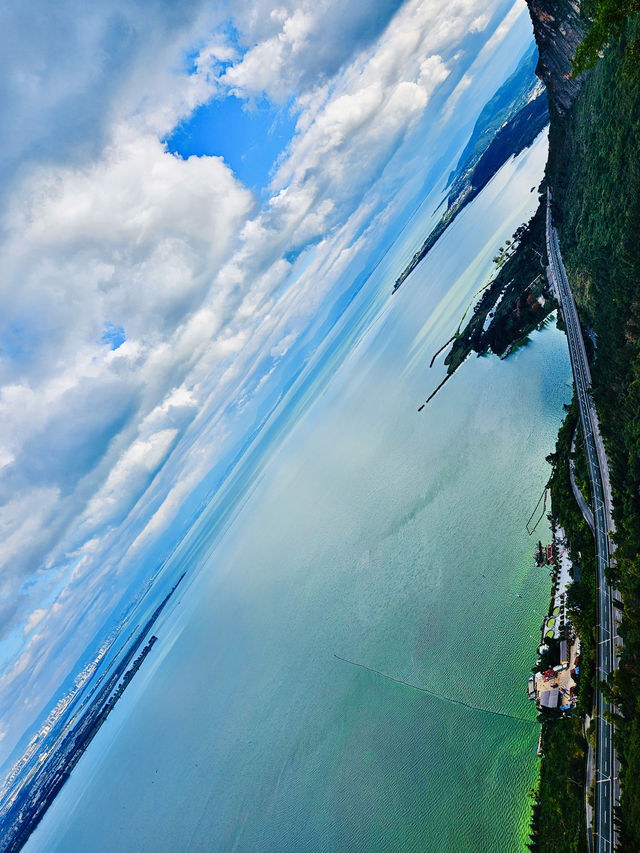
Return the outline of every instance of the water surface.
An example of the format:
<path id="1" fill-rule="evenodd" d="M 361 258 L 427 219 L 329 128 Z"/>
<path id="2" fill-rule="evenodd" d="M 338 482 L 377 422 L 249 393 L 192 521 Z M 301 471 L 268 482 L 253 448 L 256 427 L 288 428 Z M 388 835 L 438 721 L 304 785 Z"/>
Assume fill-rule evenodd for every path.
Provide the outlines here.
<path id="1" fill-rule="evenodd" d="M 476 851 L 486 853 L 525 850 L 538 734 L 534 710 L 526 698 L 526 680 L 535 652 L 535 636 L 550 590 L 547 575 L 534 567 L 525 523 L 548 476 L 545 456 L 552 450 L 571 380 L 565 341 L 554 327 L 533 336 L 530 345 L 505 361 L 471 358 L 420 415 L 416 409 L 445 374 L 441 362 L 429 370 L 430 357 L 453 332 L 473 293 L 487 280 L 497 248 L 532 212 L 547 152 L 545 138 L 505 168 L 457 221 L 393 299 L 388 296 L 401 256 L 410 255 L 423 237 L 419 224 L 360 294 L 376 310 L 367 314 L 361 300 L 341 330 L 350 352 L 329 363 L 334 374 L 283 441 L 274 447 L 258 484 L 197 577 L 155 631 L 161 639 L 27 847 L 51 851 Z M 469 710 L 338 660 L 336 654 L 451 698 L 525 718 L 526 722 Z"/>

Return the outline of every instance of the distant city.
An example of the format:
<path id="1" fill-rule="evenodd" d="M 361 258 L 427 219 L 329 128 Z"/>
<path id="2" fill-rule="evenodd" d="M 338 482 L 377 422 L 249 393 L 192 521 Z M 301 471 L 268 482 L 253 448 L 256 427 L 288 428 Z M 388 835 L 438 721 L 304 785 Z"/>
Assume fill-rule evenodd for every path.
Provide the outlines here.
<path id="1" fill-rule="evenodd" d="M 158 638 L 154 635 L 150 637 L 138 655 L 134 658 L 161 613 L 184 577 L 184 572 L 140 630 L 136 626 L 83 698 L 99 666 L 106 658 L 124 629 L 131 614 L 131 608 L 102 644 L 95 656 L 74 678 L 74 687 L 60 698 L 30 742 L 24 752 L 14 764 L 0 790 L 0 818 L 2 822 L 0 833 L 0 850 L 4 853 L 14 853 L 22 848 L 93 739 L 146 659 Z"/>

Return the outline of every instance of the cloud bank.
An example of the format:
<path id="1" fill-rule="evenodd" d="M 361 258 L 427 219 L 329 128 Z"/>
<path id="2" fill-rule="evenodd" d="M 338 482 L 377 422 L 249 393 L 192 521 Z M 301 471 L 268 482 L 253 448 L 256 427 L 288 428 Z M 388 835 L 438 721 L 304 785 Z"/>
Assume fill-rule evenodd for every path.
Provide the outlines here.
<path id="1" fill-rule="evenodd" d="M 90 6 L 69 1 L 3 10 L 0 99 L 3 150 L 0 263 L 3 270 L 0 319 L 0 524 L 4 545 L 0 559 L 0 657 L 5 665 L 0 682 L 0 732 L 4 759 L 26 726 L 31 724 L 130 585 L 151 573 L 148 557 L 181 532 L 171 526 L 194 491 L 223 466 L 267 414 L 281 391 L 280 373 L 288 373 L 351 280 L 342 279 L 360 257 L 367 259 L 390 216 L 389 191 L 412 168 L 400 155 L 431 109 L 457 86 L 473 60 L 471 48 L 487 41 L 510 7 L 505 2 L 414 0 L 345 4 L 336 0 L 274 4 L 260 0 L 222 4 L 106 1 Z M 297 127 L 260 200 L 244 187 L 220 156 L 178 158 L 160 140 L 202 103 L 231 96 L 253 103 L 287 104 Z"/>

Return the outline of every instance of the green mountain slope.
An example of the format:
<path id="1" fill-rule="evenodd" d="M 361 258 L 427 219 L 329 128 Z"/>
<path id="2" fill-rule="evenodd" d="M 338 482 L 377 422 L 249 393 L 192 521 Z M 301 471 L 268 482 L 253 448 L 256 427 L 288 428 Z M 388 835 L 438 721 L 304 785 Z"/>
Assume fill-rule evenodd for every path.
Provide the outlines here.
<path id="1" fill-rule="evenodd" d="M 510 156 L 518 154 L 531 144 L 548 123 L 547 97 L 543 86 L 534 75 L 537 53 L 534 45 L 522 58 L 516 70 L 485 105 L 456 167 L 449 177 L 449 192 L 446 211 L 396 280 L 393 289 L 394 294 L 415 267 L 423 260 L 442 234 L 460 212 L 484 187 Z"/>
<path id="2" fill-rule="evenodd" d="M 450 175 L 448 183 L 452 187 L 449 198 L 450 204 L 454 200 L 466 176 L 481 157 L 499 129 L 523 107 L 538 94 L 542 92 L 543 87 L 535 74 L 538 55 L 536 46 L 534 41 L 528 51 L 523 55 L 516 69 L 485 105 L 480 113 L 468 142 L 461 155 L 455 168 Z"/>
<path id="3" fill-rule="evenodd" d="M 640 790 L 637 779 L 640 768 L 640 72 L 635 51 L 628 48 L 637 43 L 639 28 L 637 17 L 628 23 L 621 38 L 614 42 L 587 77 L 570 113 L 562 120 L 552 123 L 549 174 L 556 191 L 558 228 L 576 300 L 584 322 L 596 333 L 597 349 L 593 370 L 594 390 L 612 468 L 616 527 L 616 581 L 624 599 L 624 650 L 621 666 L 612 681 L 611 689 L 621 715 L 617 725 L 618 753 L 621 763 L 621 851 L 640 851 Z"/>

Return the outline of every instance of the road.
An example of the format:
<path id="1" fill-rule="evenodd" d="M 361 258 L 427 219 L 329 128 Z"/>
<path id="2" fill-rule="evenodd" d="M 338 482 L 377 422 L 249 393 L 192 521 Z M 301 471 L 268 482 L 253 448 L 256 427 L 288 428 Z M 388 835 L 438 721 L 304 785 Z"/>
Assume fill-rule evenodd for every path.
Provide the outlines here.
<path id="1" fill-rule="evenodd" d="M 583 516 L 593 534 L 594 530 L 594 520 L 593 513 L 576 482 L 575 477 L 575 462 L 573 458 L 575 447 L 576 435 L 574 434 L 571 447 L 571 455 L 569 462 L 569 470 L 571 487 L 575 498 L 581 510 Z"/>
<path id="2" fill-rule="evenodd" d="M 583 435 L 592 495 L 597 568 L 597 597 L 598 631 L 597 676 L 599 681 L 605 681 L 617 664 L 617 652 L 614 641 L 616 637 L 618 621 L 614 613 L 613 601 L 616 594 L 611 588 L 606 577 L 610 559 L 609 532 L 614 529 L 611 515 L 612 505 L 608 466 L 591 393 L 591 377 L 579 320 L 560 251 L 557 234 L 551 220 L 551 194 L 547 193 L 547 247 L 551 283 L 560 304 L 567 331 L 570 357 Z M 614 824 L 614 810 L 619 796 L 618 775 L 618 764 L 613 742 L 613 726 L 604 718 L 610 707 L 599 689 L 596 698 L 596 788 L 594 842 L 594 853 L 613 853 L 617 839 Z"/>

